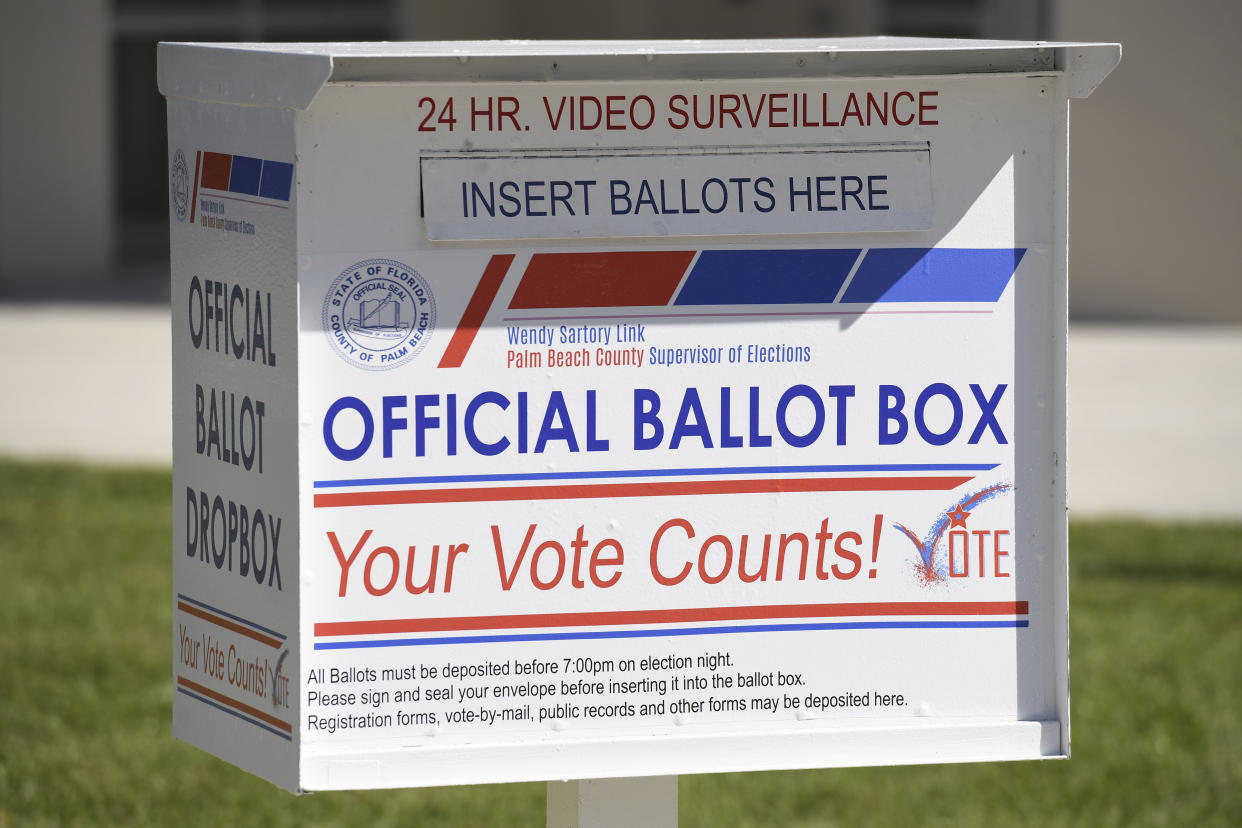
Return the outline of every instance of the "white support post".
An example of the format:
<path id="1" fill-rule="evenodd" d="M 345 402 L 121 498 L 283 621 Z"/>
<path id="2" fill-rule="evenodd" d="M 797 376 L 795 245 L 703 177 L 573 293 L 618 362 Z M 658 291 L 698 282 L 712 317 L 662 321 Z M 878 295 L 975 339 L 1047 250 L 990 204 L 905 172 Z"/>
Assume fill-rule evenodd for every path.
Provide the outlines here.
<path id="1" fill-rule="evenodd" d="M 678 821 L 678 776 L 665 776 L 590 780 L 551 781 L 547 783 L 547 828 L 630 828 L 635 825 L 650 828 L 676 828 Z"/>

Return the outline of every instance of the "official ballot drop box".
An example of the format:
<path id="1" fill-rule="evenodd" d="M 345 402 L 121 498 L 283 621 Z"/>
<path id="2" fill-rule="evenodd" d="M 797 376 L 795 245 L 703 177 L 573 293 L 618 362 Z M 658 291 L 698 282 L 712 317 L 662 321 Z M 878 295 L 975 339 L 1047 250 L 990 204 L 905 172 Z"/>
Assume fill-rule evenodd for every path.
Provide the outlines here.
<path id="1" fill-rule="evenodd" d="M 175 735 L 291 790 L 336 789 L 1069 756 L 1065 406 L 1068 98 L 1086 96 L 1120 58 L 1118 45 L 871 38 L 716 42 L 160 45 L 159 85 L 168 100 L 173 326 Z"/>

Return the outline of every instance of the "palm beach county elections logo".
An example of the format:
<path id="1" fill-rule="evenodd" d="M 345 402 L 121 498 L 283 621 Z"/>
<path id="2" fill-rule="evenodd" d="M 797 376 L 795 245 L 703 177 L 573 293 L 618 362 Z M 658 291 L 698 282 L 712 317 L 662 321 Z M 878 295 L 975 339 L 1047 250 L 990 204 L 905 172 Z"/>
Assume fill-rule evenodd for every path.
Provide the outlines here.
<path id="1" fill-rule="evenodd" d="M 349 364 L 369 370 L 384 370 L 397 367 L 413 359 L 426 345 L 435 326 L 436 308 L 434 297 L 426 281 L 412 268 L 398 261 L 387 259 L 369 259 L 357 263 L 343 271 L 332 284 L 324 301 L 323 316 L 324 331 L 337 353 Z"/>
<path id="2" fill-rule="evenodd" d="M 185 221 L 188 212 L 191 189 L 191 178 L 186 157 L 181 149 L 177 149 L 174 155 L 170 170 L 170 185 L 173 211 L 179 221 Z"/>

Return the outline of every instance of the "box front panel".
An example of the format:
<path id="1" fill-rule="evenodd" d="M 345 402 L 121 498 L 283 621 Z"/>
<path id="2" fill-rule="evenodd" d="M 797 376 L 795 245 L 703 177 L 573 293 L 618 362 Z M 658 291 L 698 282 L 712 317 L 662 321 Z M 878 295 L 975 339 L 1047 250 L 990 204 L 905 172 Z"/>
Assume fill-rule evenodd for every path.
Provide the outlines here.
<path id="1" fill-rule="evenodd" d="M 832 736 L 874 727 L 896 735 L 860 762 L 900 762 L 939 728 L 1056 720 L 1053 556 L 1065 553 L 1050 535 L 1051 227 L 1054 80 L 1000 77 L 574 84 L 328 86 L 299 128 L 305 206 L 299 216 L 303 566 L 303 736 L 312 787 L 603 775 L 592 765 L 565 771 L 577 745 L 650 741 L 686 762 L 673 773 L 748 766 L 694 744 L 749 733 L 757 768 L 851 762 L 831 755 Z M 759 754 L 769 740 L 807 734 L 827 737 L 790 758 Z M 1059 754 L 1061 746 L 1037 740 L 1008 757 Z M 524 749 L 519 767 L 493 758 L 513 745 Z M 992 757 L 957 744 L 944 758 Z M 375 757 L 401 757 L 399 773 Z"/>

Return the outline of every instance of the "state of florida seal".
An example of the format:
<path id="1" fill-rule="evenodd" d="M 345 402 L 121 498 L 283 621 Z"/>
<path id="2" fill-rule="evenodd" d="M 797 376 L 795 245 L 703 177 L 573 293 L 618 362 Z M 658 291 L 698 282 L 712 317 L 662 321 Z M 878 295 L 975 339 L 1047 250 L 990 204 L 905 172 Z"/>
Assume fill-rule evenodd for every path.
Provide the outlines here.
<path id="1" fill-rule="evenodd" d="M 188 210 L 191 191 L 191 177 L 185 155 L 181 149 L 176 149 L 170 169 L 170 186 L 173 210 L 178 221 L 185 221 Z"/>
<path id="2" fill-rule="evenodd" d="M 435 299 L 426 281 L 411 267 L 395 260 L 378 258 L 361 261 L 344 270 L 332 283 L 325 298 L 322 317 L 324 330 L 335 351 L 349 364 L 368 370 L 385 370 L 395 368 L 412 360 L 426 345 L 435 327 L 436 315 Z"/>

